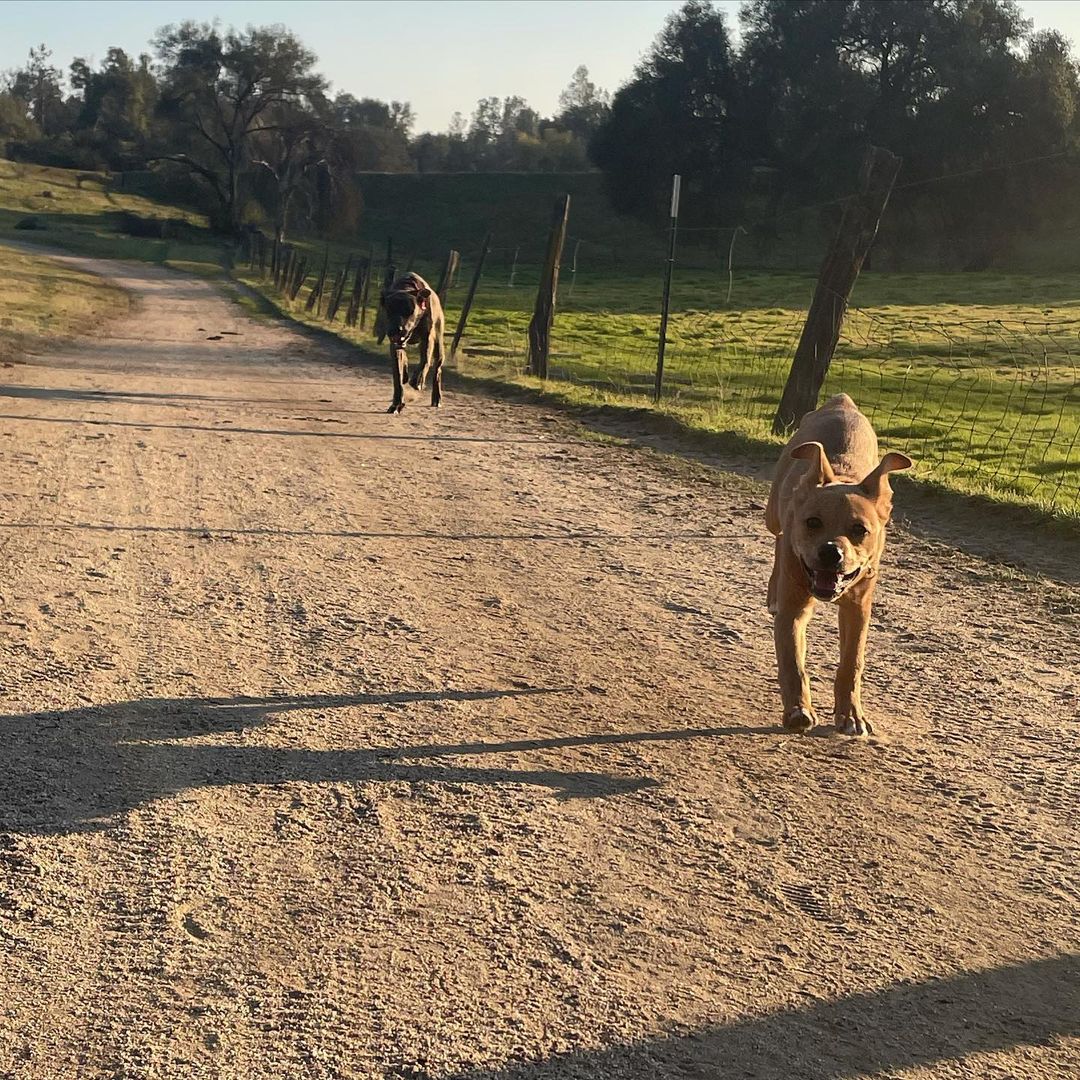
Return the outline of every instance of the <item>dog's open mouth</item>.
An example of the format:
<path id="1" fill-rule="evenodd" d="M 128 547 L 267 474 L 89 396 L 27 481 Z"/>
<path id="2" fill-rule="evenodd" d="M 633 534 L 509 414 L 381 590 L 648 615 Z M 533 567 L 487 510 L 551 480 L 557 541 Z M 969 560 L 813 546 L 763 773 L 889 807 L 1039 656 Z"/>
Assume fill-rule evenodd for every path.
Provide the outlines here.
<path id="1" fill-rule="evenodd" d="M 811 592 L 816 598 L 824 600 L 833 600 L 839 597 L 849 585 L 853 583 L 862 571 L 862 566 L 858 567 L 846 574 L 842 574 L 834 569 L 813 569 L 804 563 L 804 569 L 808 578 Z"/>

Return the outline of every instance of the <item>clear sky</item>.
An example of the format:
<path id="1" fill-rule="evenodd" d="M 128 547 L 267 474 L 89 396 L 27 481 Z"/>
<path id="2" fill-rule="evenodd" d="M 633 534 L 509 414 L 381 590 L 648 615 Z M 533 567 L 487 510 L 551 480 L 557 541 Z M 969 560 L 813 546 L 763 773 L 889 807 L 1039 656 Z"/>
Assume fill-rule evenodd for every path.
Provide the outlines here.
<path id="1" fill-rule="evenodd" d="M 4 30 L 0 42 L 0 71 L 22 65 L 30 45 L 45 42 L 54 52 L 54 63 L 65 70 L 75 55 L 95 62 L 114 44 L 135 55 L 144 50 L 156 27 L 185 19 L 218 20 L 225 25 L 285 23 L 319 56 L 319 70 L 331 80 L 334 89 L 389 100 L 410 100 L 418 117 L 417 130 L 444 130 L 455 109 L 469 116 L 478 97 L 519 94 L 543 115 L 555 111 L 558 95 L 578 65 L 586 64 L 595 83 L 612 91 L 625 81 L 669 13 L 681 5 L 673 0 L 330 0 L 8 0 L 3 5 Z M 1033 0 L 1020 5 L 1038 27 L 1056 27 L 1080 43 L 1080 3 L 1067 0 Z M 735 30 L 736 0 L 720 2 Z"/>

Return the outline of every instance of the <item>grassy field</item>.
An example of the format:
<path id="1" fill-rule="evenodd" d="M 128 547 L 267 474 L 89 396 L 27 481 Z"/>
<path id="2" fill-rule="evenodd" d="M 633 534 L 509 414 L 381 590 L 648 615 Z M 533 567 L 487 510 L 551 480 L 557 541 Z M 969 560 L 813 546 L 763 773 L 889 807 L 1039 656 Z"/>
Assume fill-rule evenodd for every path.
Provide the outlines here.
<path id="1" fill-rule="evenodd" d="M 209 232 L 205 218 L 195 212 L 164 205 L 121 190 L 113 190 L 104 175 L 20 164 L 0 159 L 0 240 L 8 238 L 95 256 L 153 262 L 204 275 L 221 275 L 224 265 L 224 244 Z M 166 232 L 168 236 L 131 235 L 132 222 L 139 223 L 141 233 Z M 34 229 L 16 227 L 30 222 L 37 224 Z"/>
<path id="2" fill-rule="evenodd" d="M 9 364 L 17 361 L 24 352 L 31 351 L 57 339 L 87 333 L 108 317 L 128 310 L 126 293 L 91 275 L 77 271 L 40 256 L 26 254 L 0 246 L 4 270 L 0 278 L 0 363 Z"/>

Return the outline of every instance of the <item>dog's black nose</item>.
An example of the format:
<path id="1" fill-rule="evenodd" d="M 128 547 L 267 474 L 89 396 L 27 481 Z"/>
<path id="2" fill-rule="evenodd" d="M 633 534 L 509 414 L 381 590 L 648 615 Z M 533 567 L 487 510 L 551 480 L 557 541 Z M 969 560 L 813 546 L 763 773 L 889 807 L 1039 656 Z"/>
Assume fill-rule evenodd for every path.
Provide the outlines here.
<path id="1" fill-rule="evenodd" d="M 834 542 L 829 542 L 822 545 L 819 549 L 818 556 L 819 560 L 824 567 L 837 567 L 841 565 L 843 561 L 843 554 L 838 545 Z"/>

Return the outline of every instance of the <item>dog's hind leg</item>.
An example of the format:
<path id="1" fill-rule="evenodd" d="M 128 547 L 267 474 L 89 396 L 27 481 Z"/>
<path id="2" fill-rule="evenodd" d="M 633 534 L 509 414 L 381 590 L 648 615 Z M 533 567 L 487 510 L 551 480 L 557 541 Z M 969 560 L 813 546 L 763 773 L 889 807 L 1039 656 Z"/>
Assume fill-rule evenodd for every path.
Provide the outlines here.
<path id="1" fill-rule="evenodd" d="M 867 735 L 873 733 L 873 728 L 863 712 L 861 700 L 861 684 L 865 659 L 865 648 L 869 629 L 875 580 L 872 576 L 863 580 L 839 601 L 840 660 L 834 683 L 834 720 L 836 729 L 845 735 Z"/>
<path id="2" fill-rule="evenodd" d="M 812 708 L 809 679 L 805 668 L 806 630 L 814 608 L 812 599 L 798 600 L 782 596 L 774 620 L 774 637 L 783 710 L 783 727 L 793 731 L 804 731 L 814 726 L 816 718 Z"/>
<path id="3" fill-rule="evenodd" d="M 442 391 L 442 371 L 444 360 L 444 352 L 445 346 L 441 327 L 433 334 L 434 342 L 434 357 L 432 373 L 431 407 L 439 407 L 441 403 Z"/>
<path id="4" fill-rule="evenodd" d="M 405 350 L 391 346 L 390 353 L 393 382 L 393 397 L 391 405 L 388 409 L 387 413 L 400 413 L 404 407 L 404 397 L 403 392 L 404 380 L 403 376 L 407 369 L 407 363 Z"/>

